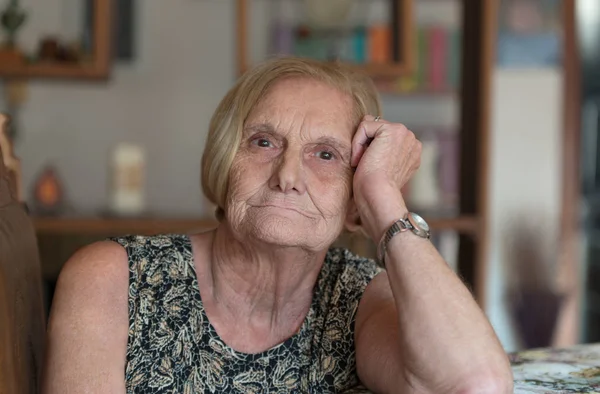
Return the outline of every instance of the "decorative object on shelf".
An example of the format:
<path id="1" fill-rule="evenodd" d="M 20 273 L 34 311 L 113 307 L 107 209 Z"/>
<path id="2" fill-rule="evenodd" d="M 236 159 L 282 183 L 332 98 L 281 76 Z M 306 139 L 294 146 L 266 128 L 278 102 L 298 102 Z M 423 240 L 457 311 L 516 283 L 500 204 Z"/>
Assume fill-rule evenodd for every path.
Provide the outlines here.
<path id="1" fill-rule="evenodd" d="M 8 133 L 10 122 L 8 117 L 0 113 L 0 150 L 2 154 L 2 160 L 4 165 L 8 171 L 9 181 L 15 186 L 15 190 L 17 194 L 16 197 L 18 201 L 23 201 L 23 197 L 21 181 L 22 178 L 21 173 L 21 166 L 20 161 L 14 154 L 12 140 L 9 136 Z"/>
<path id="2" fill-rule="evenodd" d="M 12 66 L 18 66 L 24 63 L 24 56 L 18 48 L 16 37 L 19 30 L 23 25 L 27 18 L 27 14 L 20 6 L 18 0 L 10 0 L 7 6 L 0 14 L 0 23 L 6 35 L 6 41 L 0 49 L 0 63 Z"/>
<path id="3" fill-rule="evenodd" d="M 422 140 L 421 164 L 419 169 L 414 175 L 410 182 L 409 190 L 409 201 L 412 207 L 417 210 L 425 211 L 439 209 L 441 202 L 441 193 L 438 176 L 439 150 L 438 144 L 435 140 L 429 139 Z"/>
<path id="4" fill-rule="evenodd" d="M 34 203 L 33 210 L 36 215 L 45 216 L 56 216 L 62 214 L 65 208 L 65 200 L 63 187 L 56 169 L 53 165 L 47 165 L 42 171 L 34 183 Z"/>
<path id="5" fill-rule="evenodd" d="M 17 32 L 24 24 L 27 18 L 27 14 L 20 6 L 18 0 L 10 0 L 6 8 L 0 14 L 0 21 L 7 38 L 5 46 L 9 48 L 17 48 L 16 40 Z"/>
<path id="6" fill-rule="evenodd" d="M 113 149 L 111 160 L 111 169 L 112 183 L 110 191 L 110 197 L 109 210 L 111 214 L 129 216 L 136 216 L 142 214 L 145 209 L 145 150 L 140 146 L 129 143 L 120 143 Z"/>
<path id="7" fill-rule="evenodd" d="M 310 26 L 322 29 L 336 29 L 346 27 L 349 15 L 357 0 L 329 0 L 325 1 L 321 0 L 304 0 L 305 11 L 307 22 Z"/>
<path id="8" fill-rule="evenodd" d="M 551 346 L 561 306 L 565 296 L 557 289 L 556 271 L 557 267 L 557 249 L 558 242 L 552 242 L 552 235 L 547 233 L 547 229 L 553 227 L 544 225 L 543 215 L 535 213 L 532 209 L 526 212 L 518 213 L 506 222 L 504 234 L 505 240 L 505 250 L 509 253 L 507 261 L 509 287 L 508 294 L 510 307 L 515 325 L 525 348 L 535 348 Z"/>
<path id="9" fill-rule="evenodd" d="M 82 56 L 78 47 L 77 44 L 70 44 L 62 42 L 56 37 L 49 36 L 41 39 L 38 50 L 37 59 L 38 62 L 47 62 L 54 63 L 52 62 L 65 63 L 77 63 L 82 60 Z"/>
<path id="10" fill-rule="evenodd" d="M 497 47 L 497 63 L 503 67 L 539 67 L 558 66 L 561 56 L 561 39 L 560 24 L 562 1 L 558 0 L 502 0 L 500 4 L 498 40 Z"/>

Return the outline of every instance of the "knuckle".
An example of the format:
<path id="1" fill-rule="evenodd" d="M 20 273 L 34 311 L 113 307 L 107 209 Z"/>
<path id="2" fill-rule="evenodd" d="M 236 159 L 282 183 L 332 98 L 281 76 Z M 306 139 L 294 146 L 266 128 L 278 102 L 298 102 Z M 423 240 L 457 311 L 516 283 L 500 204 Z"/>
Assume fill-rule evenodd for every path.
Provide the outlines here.
<path id="1" fill-rule="evenodd" d="M 414 139 L 416 139 L 416 137 L 413 132 L 412 132 L 403 124 L 397 123 L 393 125 L 394 133 L 403 138 Z"/>

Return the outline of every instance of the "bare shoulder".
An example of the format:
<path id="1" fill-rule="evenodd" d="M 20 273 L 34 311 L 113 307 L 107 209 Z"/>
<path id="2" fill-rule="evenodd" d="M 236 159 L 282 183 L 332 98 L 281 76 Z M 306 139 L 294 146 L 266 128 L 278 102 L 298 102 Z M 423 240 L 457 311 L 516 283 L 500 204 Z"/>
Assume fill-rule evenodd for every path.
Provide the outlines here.
<path id="1" fill-rule="evenodd" d="M 117 287 L 128 281 L 128 260 L 127 253 L 123 247 L 116 242 L 108 241 L 102 241 L 94 243 L 83 248 L 76 252 L 66 263 L 62 269 L 59 278 L 57 286 L 64 287 L 75 282 L 78 284 L 83 280 L 88 282 L 88 284 L 103 284 Z"/>
<path id="2" fill-rule="evenodd" d="M 59 306 L 63 302 L 68 301 L 71 296 L 81 298 L 78 303 L 94 304 L 95 305 L 103 300 L 117 301 L 117 299 L 126 299 L 129 276 L 127 252 L 121 245 L 111 241 L 102 241 L 84 247 L 73 255 L 62 268 L 57 284 L 55 298 L 52 304 Z M 121 305 L 111 303 L 116 309 Z M 53 313 L 55 309 L 53 305 Z"/>
<path id="3" fill-rule="evenodd" d="M 76 253 L 64 266 L 59 277 L 52 305 L 48 327 L 48 347 L 43 377 L 45 393 L 72 392 L 119 392 L 124 386 L 123 374 L 128 334 L 128 268 L 127 253 L 123 247 L 111 241 L 104 241 L 87 246 Z"/>
<path id="4" fill-rule="evenodd" d="M 109 276 L 113 279 L 117 279 L 125 274 L 125 280 L 128 279 L 127 253 L 123 247 L 117 243 L 112 241 L 100 241 L 84 247 L 76 252 L 65 264 L 59 276 L 59 282 L 77 279 L 82 276 L 95 281 L 100 281 Z"/>

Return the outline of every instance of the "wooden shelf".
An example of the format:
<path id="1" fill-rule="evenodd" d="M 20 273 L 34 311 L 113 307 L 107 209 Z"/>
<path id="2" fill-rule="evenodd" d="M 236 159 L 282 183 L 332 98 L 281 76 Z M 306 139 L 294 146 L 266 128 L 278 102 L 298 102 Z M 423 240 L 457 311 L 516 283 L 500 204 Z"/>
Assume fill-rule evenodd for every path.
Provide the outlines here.
<path id="1" fill-rule="evenodd" d="M 453 218 L 437 218 L 429 219 L 425 218 L 430 226 L 431 230 L 436 231 L 451 230 L 463 233 L 475 235 L 479 227 L 479 222 L 477 216 L 460 216 Z"/>
<path id="2" fill-rule="evenodd" d="M 82 217 L 34 217 L 33 219 L 35 228 L 38 234 L 53 235 L 67 235 L 71 234 L 82 235 L 116 235 L 135 234 L 144 235 L 172 233 L 184 233 L 216 227 L 218 222 L 214 219 L 190 218 L 162 218 L 158 217 L 140 218 L 83 217 Z"/>
<path id="3" fill-rule="evenodd" d="M 0 78 L 22 78 L 26 79 L 37 78 L 50 78 L 73 79 L 104 79 L 108 77 L 108 70 L 97 67 L 92 64 L 64 64 L 41 63 L 39 64 L 28 64 L 21 67 L 4 67 L 0 64 Z"/>
<path id="4" fill-rule="evenodd" d="M 163 233 L 185 233 L 213 228 L 219 223 L 214 219 L 204 218 L 162 218 L 158 217 L 142 218 L 79 217 L 33 217 L 35 228 L 38 234 L 63 235 L 112 235 L 135 234 L 146 235 Z M 478 228 L 478 222 L 476 217 L 463 216 L 455 218 L 434 218 L 427 220 L 432 230 L 453 230 L 463 233 L 475 233 Z"/>

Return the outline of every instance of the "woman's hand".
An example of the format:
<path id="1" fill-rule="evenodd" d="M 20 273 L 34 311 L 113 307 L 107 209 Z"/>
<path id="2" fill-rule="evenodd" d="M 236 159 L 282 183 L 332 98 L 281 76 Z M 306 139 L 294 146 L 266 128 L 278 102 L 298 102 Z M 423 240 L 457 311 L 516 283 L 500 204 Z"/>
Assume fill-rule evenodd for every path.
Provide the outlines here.
<path id="1" fill-rule="evenodd" d="M 352 142 L 352 153 L 351 166 L 356 169 L 353 181 L 354 200 L 363 226 L 374 242 L 378 242 L 382 235 L 393 222 L 404 216 L 407 211 L 400 189 L 407 183 L 415 172 L 419 168 L 421 155 L 421 143 L 416 139 L 415 135 L 402 124 L 393 123 L 367 115 L 359 125 Z"/>

